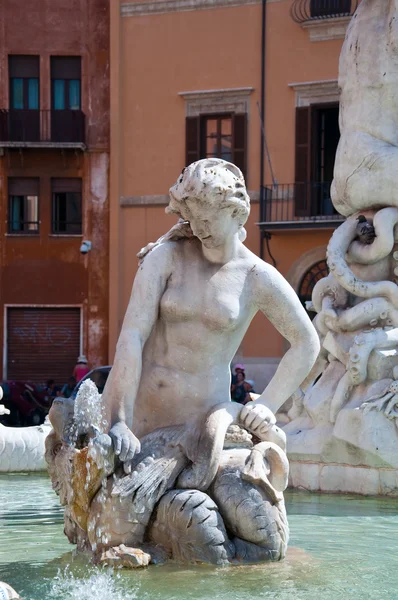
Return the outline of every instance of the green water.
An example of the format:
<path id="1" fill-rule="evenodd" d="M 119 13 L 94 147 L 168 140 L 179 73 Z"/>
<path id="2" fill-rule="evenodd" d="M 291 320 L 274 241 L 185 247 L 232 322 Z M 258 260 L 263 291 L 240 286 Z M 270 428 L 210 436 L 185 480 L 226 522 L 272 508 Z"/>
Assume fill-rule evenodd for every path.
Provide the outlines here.
<path id="1" fill-rule="evenodd" d="M 296 493 L 287 493 L 287 506 L 291 532 L 290 548 L 285 562 L 258 566 L 218 568 L 202 567 L 191 568 L 171 566 L 153 567 L 145 570 L 113 572 L 105 569 L 93 568 L 85 558 L 74 555 L 63 534 L 62 511 L 46 476 L 30 475 L 1 475 L 0 480 L 0 579 L 9 583 L 27 600 L 172 600 L 176 599 L 221 600 L 334 600 L 347 599 L 372 600 L 398 600 L 398 500 Z"/>

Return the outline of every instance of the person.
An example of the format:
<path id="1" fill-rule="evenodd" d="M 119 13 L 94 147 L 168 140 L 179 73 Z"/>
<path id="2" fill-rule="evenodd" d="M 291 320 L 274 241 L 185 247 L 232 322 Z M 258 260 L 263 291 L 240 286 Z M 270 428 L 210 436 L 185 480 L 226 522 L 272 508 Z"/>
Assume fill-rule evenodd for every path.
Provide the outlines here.
<path id="1" fill-rule="evenodd" d="M 71 397 L 73 392 L 76 385 L 76 380 L 73 376 L 69 378 L 67 383 L 63 386 L 61 392 L 61 396 L 65 398 L 69 398 Z"/>
<path id="2" fill-rule="evenodd" d="M 54 398 L 56 395 L 57 387 L 56 389 L 55 380 L 53 379 L 48 379 L 45 387 L 47 394 L 52 398 Z"/>
<path id="3" fill-rule="evenodd" d="M 234 368 L 235 373 L 233 374 L 232 375 L 232 379 L 231 383 L 234 384 L 236 383 L 237 377 L 238 372 L 244 372 L 245 369 L 243 364 L 236 364 Z"/>
<path id="4" fill-rule="evenodd" d="M 84 355 L 80 355 L 77 360 L 77 363 L 74 368 L 73 372 L 73 376 L 75 379 L 77 384 L 85 375 L 87 375 L 88 374 L 90 370 L 88 366 L 88 362 L 86 356 Z"/>
<path id="5" fill-rule="evenodd" d="M 114 363 L 102 396 L 115 452 L 128 470 L 135 453 L 140 451 L 139 438 L 161 427 L 198 422 L 219 404 L 230 403 L 230 364 L 255 314 L 260 310 L 289 342 L 290 346 L 268 386 L 255 402 L 250 402 L 241 408 L 240 423 L 252 431 L 267 432 L 275 423 L 274 413 L 290 397 L 309 373 L 319 352 L 319 340 L 309 318 L 294 291 L 278 271 L 251 252 L 242 242 L 245 238 L 244 225 L 249 215 L 250 203 L 242 173 L 236 166 L 221 159 L 203 159 L 186 167 L 170 191 L 170 202 L 166 212 L 178 215 L 180 222 L 157 243 L 151 244 L 148 252 L 140 251 L 141 263 L 137 272 L 118 343 Z"/>
<path id="6" fill-rule="evenodd" d="M 253 389 L 250 383 L 245 380 L 245 372 L 239 369 L 236 374 L 236 378 L 235 382 L 231 386 L 231 397 L 234 401 L 244 405 L 248 403 L 251 399 L 250 393 Z"/>

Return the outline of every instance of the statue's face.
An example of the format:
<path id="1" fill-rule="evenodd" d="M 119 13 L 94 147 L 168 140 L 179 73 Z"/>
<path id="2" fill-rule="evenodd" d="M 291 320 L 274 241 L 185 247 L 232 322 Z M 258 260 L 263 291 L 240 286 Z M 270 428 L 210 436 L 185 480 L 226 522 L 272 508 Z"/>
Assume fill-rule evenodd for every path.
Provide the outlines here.
<path id="1" fill-rule="evenodd" d="M 188 199 L 185 207 L 181 210 L 182 216 L 185 220 L 189 221 L 193 234 L 199 239 L 206 248 L 216 248 L 222 246 L 239 231 L 239 221 L 234 217 L 234 207 L 229 207 L 221 209 L 216 206 L 203 203 L 194 199 Z"/>

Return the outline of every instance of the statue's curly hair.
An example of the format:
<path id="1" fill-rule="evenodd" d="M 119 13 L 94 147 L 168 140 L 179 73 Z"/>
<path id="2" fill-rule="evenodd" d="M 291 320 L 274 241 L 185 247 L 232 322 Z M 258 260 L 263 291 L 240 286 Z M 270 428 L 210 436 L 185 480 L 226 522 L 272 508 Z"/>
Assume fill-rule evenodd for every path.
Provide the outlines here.
<path id="1" fill-rule="evenodd" d="M 244 177 L 240 169 L 231 163 L 219 158 L 209 158 L 200 160 L 191 164 L 183 170 L 175 185 L 170 188 L 170 201 L 165 213 L 181 215 L 181 208 L 188 199 L 195 199 L 199 202 L 206 204 L 218 205 L 220 209 L 231 207 L 235 209 L 235 216 L 238 220 L 240 227 L 244 226 L 250 213 L 250 199 L 246 189 Z"/>

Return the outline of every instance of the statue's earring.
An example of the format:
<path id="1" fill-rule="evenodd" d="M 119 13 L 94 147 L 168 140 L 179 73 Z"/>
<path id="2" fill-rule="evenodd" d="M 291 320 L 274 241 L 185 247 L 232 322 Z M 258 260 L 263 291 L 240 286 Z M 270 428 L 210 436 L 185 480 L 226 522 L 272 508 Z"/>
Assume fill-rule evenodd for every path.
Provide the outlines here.
<path id="1" fill-rule="evenodd" d="M 238 234 L 239 238 L 239 241 L 243 242 L 245 241 L 247 236 L 247 232 L 246 230 L 243 226 L 241 227 L 240 228 Z"/>

